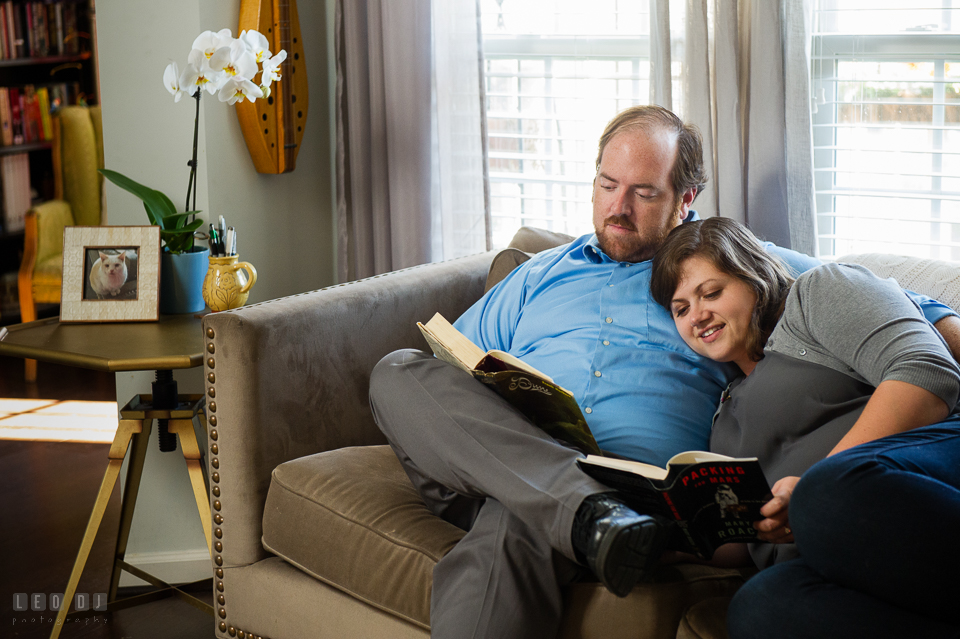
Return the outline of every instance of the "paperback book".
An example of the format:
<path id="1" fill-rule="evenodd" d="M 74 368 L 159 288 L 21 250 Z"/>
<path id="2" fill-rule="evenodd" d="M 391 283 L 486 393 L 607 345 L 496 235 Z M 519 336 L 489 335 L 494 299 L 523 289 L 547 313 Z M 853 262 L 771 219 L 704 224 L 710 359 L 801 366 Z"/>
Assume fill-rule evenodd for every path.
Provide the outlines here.
<path id="1" fill-rule="evenodd" d="M 495 350 L 485 352 L 460 332 L 438 312 L 427 324 L 418 323 L 421 332 L 437 357 L 462 369 L 488 385 L 545 432 L 558 440 L 573 446 L 586 454 L 603 455 L 572 393 L 558 385 L 547 375 L 506 352 Z"/>
<path id="2" fill-rule="evenodd" d="M 640 513 L 661 516 L 676 522 L 678 532 L 668 545 L 669 549 L 688 552 L 708 560 L 719 546 L 732 542 L 757 542 L 757 531 L 752 524 L 764 518 L 759 509 L 772 498 L 770 487 L 756 458 L 734 458 L 707 452 L 691 451 L 672 456 L 665 469 L 635 461 L 590 455 L 576 462 L 585 473 L 620 492 L 623 500 Z"/>

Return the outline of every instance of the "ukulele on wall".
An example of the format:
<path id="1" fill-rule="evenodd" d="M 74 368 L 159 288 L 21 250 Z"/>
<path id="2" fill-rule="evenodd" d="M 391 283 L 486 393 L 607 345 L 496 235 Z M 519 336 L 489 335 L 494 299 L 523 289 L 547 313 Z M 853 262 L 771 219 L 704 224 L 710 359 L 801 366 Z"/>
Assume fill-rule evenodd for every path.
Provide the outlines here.
<path id="1" fill-rule="evenodd" d="M 238 31 L 255 29 L 266 37 L 274 54 L 282 49 L 287 51 L 287 57 L 280 67 L 281 79 L 273 84 L 270 96 L 265 100 L 237 102 L 236 109 L 241 129 L 256 169 L 259 173 L 286 173 L 294 170 L 305 127 L 308 104 L 308 88 L 301 34 L 295 0 L 241 0 Z"/>

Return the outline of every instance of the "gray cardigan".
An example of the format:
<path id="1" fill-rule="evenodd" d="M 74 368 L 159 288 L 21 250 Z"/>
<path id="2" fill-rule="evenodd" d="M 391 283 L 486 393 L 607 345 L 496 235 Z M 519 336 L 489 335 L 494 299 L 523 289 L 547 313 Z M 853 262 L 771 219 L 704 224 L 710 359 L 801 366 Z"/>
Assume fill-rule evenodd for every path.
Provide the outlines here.
<path id="1" fill-rule="evenodd" d="M 830 452 L 855 423 L 876 387 L 884 380 L 898 380 L 919 386 L 937 395 L 953 409 L 960 394 L 960 371 L 942 338 L 895 282 L 878 278 L 867 269 L 854 265 L 826 264 L 800 276 L 790 292 L 782 316 L 765 347 L 764 356 L 751 375 L 732 382 L 714 419 L 710 450 L 735 457 L 757 456 L 771 485 L 784 476 L 799 476 Z M 794 557 L 792 545 L 760 546 L 753 549 L 754 559 L 760 566 Z"/>

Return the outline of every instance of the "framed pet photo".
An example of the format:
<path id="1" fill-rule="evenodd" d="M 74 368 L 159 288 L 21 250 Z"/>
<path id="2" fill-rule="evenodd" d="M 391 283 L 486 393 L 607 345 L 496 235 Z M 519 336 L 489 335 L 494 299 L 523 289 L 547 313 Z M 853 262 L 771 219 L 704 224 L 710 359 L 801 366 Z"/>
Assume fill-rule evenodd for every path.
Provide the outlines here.
<path id="1" fill-rule="evenodd" d="M 61 323 L 157 321 L 159 316 L 160 231 L 159 226 L 112 226 L 90 227 L 71 226 L 64 229 L 63 269 L 60 319 Z"/>

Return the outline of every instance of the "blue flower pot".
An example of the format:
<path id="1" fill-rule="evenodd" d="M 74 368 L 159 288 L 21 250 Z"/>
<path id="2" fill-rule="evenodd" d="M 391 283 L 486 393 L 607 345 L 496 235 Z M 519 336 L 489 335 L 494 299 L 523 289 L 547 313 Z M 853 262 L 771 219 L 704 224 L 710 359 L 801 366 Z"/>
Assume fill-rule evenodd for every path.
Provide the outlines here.
<path id="1" fill-rule="evenodd" d="M 208 265 L 209 248 L 195 246 L 191 252 L 179 254 L 161 252 L 160 312 L 164 314 L 174 314 L 195 313 L 203 310 L 206 306 L 202 296 L 202 288 Z"/>

